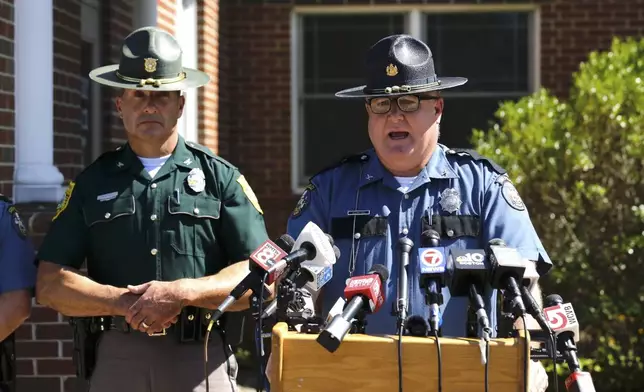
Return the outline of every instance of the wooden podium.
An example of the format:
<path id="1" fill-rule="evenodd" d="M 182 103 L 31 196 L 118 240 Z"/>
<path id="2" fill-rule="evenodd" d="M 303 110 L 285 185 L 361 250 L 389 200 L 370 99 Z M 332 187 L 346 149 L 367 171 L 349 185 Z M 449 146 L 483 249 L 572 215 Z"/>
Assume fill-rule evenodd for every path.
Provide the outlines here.
<path id="1" fill-rule="evenodd" d="M 286 323 L 277 323 L 272 332 L 272 352 L 269 365 L 269 372 L 272 392 L 392 392 L 398 390 L 397 336 L 375 336 L 352 334 L 346 336 L 337 351 L 330 353 L 316 341 L 317 334 L 306 334 L 288 331 Z M 484 367 L 481 363 L 480 339 L 450 338 L 440 338 L 442 358 L 442 384 L 444 392 L 484 392 Z M 524 392 L 524 358 L 530 354 L 526 349 L 529 337 L 506 339 L 494 339 L 490 341 L 490 357 L 488 383 L 490 392 Z M 438 383 L 437 352 L 434 338 L 405 337 L 402 340 L 403 391 L 413 392 L 436 392 Z"/>

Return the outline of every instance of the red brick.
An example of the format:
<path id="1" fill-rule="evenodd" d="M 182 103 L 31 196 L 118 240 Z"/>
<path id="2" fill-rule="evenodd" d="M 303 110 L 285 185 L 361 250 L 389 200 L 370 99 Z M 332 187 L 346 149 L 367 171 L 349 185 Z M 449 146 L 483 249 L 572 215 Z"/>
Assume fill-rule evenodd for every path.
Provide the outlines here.
<path id="1" fill-rule="evenodd" d="M 45 339 L 49 340 L 72 339 L 73 335 L 71 326 L 67 324 L 36 324 L 36 339 L 39 340 Z"/>
<path id="2" fill-rule="evenodd" d="M 75 374 L 75 368 L 71 359 L 37 359 L 37 367 L 38 375 L 71 375 Z"/>
<path id="3" fill-rule="evenodd" d="M 17 358 L 16 363 L 16 374 L 19 375 L 34 375 L 34 367 L 33 360 L 29 360 Z"/>
<path id="4" fill-rule="evenodd" d="M 16 349 L 17 356 L 21 358 L 58 357 L 59 353 L 59 343 L 54 341 L 55 342 L 25 341 L 18 341 Z"/>
<path id="5" fill-rule="evenodd" d="M 33 323 L 36 322 L 58 322 L 58 312 L 52 309 L 40 306 L 34 306 L 32 309 L 31 315 L 28 321 Z"/>
<path id="6" fill-rule="evenodd" d="M 21 377 L 17 382 L 17 392 L 34 392 L 38 391 L 49 392 L 61 392 L 61 382 L 59 377 Z"/>

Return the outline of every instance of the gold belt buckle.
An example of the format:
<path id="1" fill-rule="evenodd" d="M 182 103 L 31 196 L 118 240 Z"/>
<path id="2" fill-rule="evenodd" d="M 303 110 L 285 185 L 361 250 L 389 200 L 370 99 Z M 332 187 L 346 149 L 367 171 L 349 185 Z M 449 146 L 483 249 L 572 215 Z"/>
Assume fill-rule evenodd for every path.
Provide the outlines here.
<path id="1" fill-rule="evenodd" d="M 165 336 L 166 334 L 166 330 L 164 327 L 164 329 L 158 332 L 148 333 L 149 336 L 154 336 L 152 337 L 161 336 Z"/>

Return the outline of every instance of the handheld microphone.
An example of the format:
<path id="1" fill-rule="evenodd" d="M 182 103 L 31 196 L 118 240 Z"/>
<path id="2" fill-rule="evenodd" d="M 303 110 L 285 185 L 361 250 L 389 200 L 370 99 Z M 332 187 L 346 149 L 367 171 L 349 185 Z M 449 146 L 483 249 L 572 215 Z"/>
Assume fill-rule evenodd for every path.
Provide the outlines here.
<path id="1" fill-rule="evenodd" d="M 358 316 L 362 318 L 368 313 L 374 313 L 378 311 L 384 302 L 384 294 L 382 287 L 389 277 L 389 273 L 385 266 L 378 264 L 374 264 L 367 275 L 350 278 L 344 291 L 344 296 L 348 302 L 340 315 L 336 315 L 326 327 L 321 332 L 316 339 L 318 343 L 331 352 L 335 352 L 346 335 L 351 328 L 352 320 Z"/>
<path id="2" fill-rule="evenodd" d="M 538 282 L 539 275 L 536 270 L 535 263 L 529 260 L 525 261 L 526 268 L 523 276 L 522 283 L 520 287 L 521 296 L 527 311 L 537 322 L 543 331 L 549 334 L 553 334 L 551 330 L 540 306 L 531 293 L 532 288 L 535 287 L 537 280 Z"/>
<path id="3" fill-rule="evenodd" d="M 418 249 L 418 258 L 420 266 L 420 288 L 425 290 L 425 301 L 429 308 L 429 321 L 430 331 L 433 335 L 439 331 L 441 318 L 440 313 L 439 306 L 443 304 L 442 288 L 445 286 L 445 274 L 447 261 L 444 247 L 439 247 L 440 234 L 437 231 L 429 229 L 421 234 L 421 246 L 425 246 L 429 243 L 430 248 L 424 247 Z"/>
<path id="4" fill-rule="evenodd" d="M 409 264 L 409 253 L 413 245 L 413 241 L 406 237 L 401 237 L 398 242 L 398 247 L 400 251 L 399 269 L 397 291 L 396 312 L 398 316 L 399 331 L 403 330 L 405 319 L 407 318 L 408 302 L 408 290 L 407 267 Z"/>
<path id="5" fill-rule="evenodd" d="M 593 383 L 591 374 L 583 371 L 577 370 L 578 371 L 571 372 L 565 381 L 566 390 L 569 392 L 596 392 L 596 390 Z"/>
<path id="6" fill-rule="evenodd" d="M 284 268 L 284 263 L 274 261 L 288 255 L 283 249 L 290 251 L 294 243 L 293 239 L 289 234 L 284 234 L 274 242 L 267 240 L 263 243 L 253 252 L 249 258 L 252 262 L 249 263 L 250 271 L 242 281 L 237 285 L 212 314 L 211 322 L 218 320 L 229 307 L 246 293 L 249 289 L 256 293 L 261 291 L 265 274 L 268 273 L 269 278 L 276 279 Z M 269 295 L 270 290 L 263 290 L 266 297 Z M 265 298 L 260 299 L 262 302 Z"/>
<path id="7" fill-rule="evenodd" d="M 544 314 L 552 331 L 556 337 L 557 348 L 562 354 L 566 360 L 571 371 L 582 370 L 577 356 L 577 349 L 575 344 L 579 339 L 579 325 L 573 308 L 570 303 L 563 303 L 563 299 L 558 294 L 553 294 L 546 297 L 545 302 Z"/>
<path id="8" fill-rule="evenodd" d="M 522 295 L 517 281 L 521 281 L 524 275 L 526 264 L 517 249 L 507 247 L 505 241 L 497 238 L 489 241 L 487 249 L 492 267 L 491 284 L 494 289 L 503 289 L 503 296 L 512 314 L 516 317 L 520 317 L 525 315 L 526 309 L 522 299 Z"/>
<path id="9" fill-rule="evenodd" d="M 447 266 L 447 283 L 452 297 L 468 297 L 470 305 L 475 312 L 482 335 L 481 337 L 487 341 L 490 337 L 492 331 L 490 325 L 484 302 L 481 293 L 483 293 L 485 283 L 488 279 L 489 264 L 484 249 L 450 249 Z"/>

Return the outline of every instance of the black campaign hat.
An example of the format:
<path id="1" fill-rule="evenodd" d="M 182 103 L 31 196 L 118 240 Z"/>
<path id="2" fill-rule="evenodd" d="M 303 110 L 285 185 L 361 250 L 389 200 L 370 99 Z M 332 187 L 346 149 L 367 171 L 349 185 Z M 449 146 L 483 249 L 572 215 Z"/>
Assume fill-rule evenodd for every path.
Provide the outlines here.
<path id="1" fill-rule="evenodd" d="M 441 90 L 459 86 L 467 83 L 467 78 L 459 77 L 438 77 L 435 72 L 432 53 L 429 47 L 423 42 L 408 35 L 393 35 L 381 39 L 369 49 L 366 58 L 366 85 L 351 88 L 336 92 L 336 96 L 342 98 L 357 98 L 414 94 Z"/>
<path id="2" fill-rule="evenodd" d="M 211 78 L 204 72 L 182 66 L 182 50 L 175 38 L 167 32 L 156 27 L 144 27 L 134 31 L 126 37 L 122 46 L 120 63 L 97 68 L 91 71 L 89 75 L 91 79 L 101 84 L 117 88 L 148 90 L 156 91 L 161 90 L 181 90 L 206 85 Z"/>

